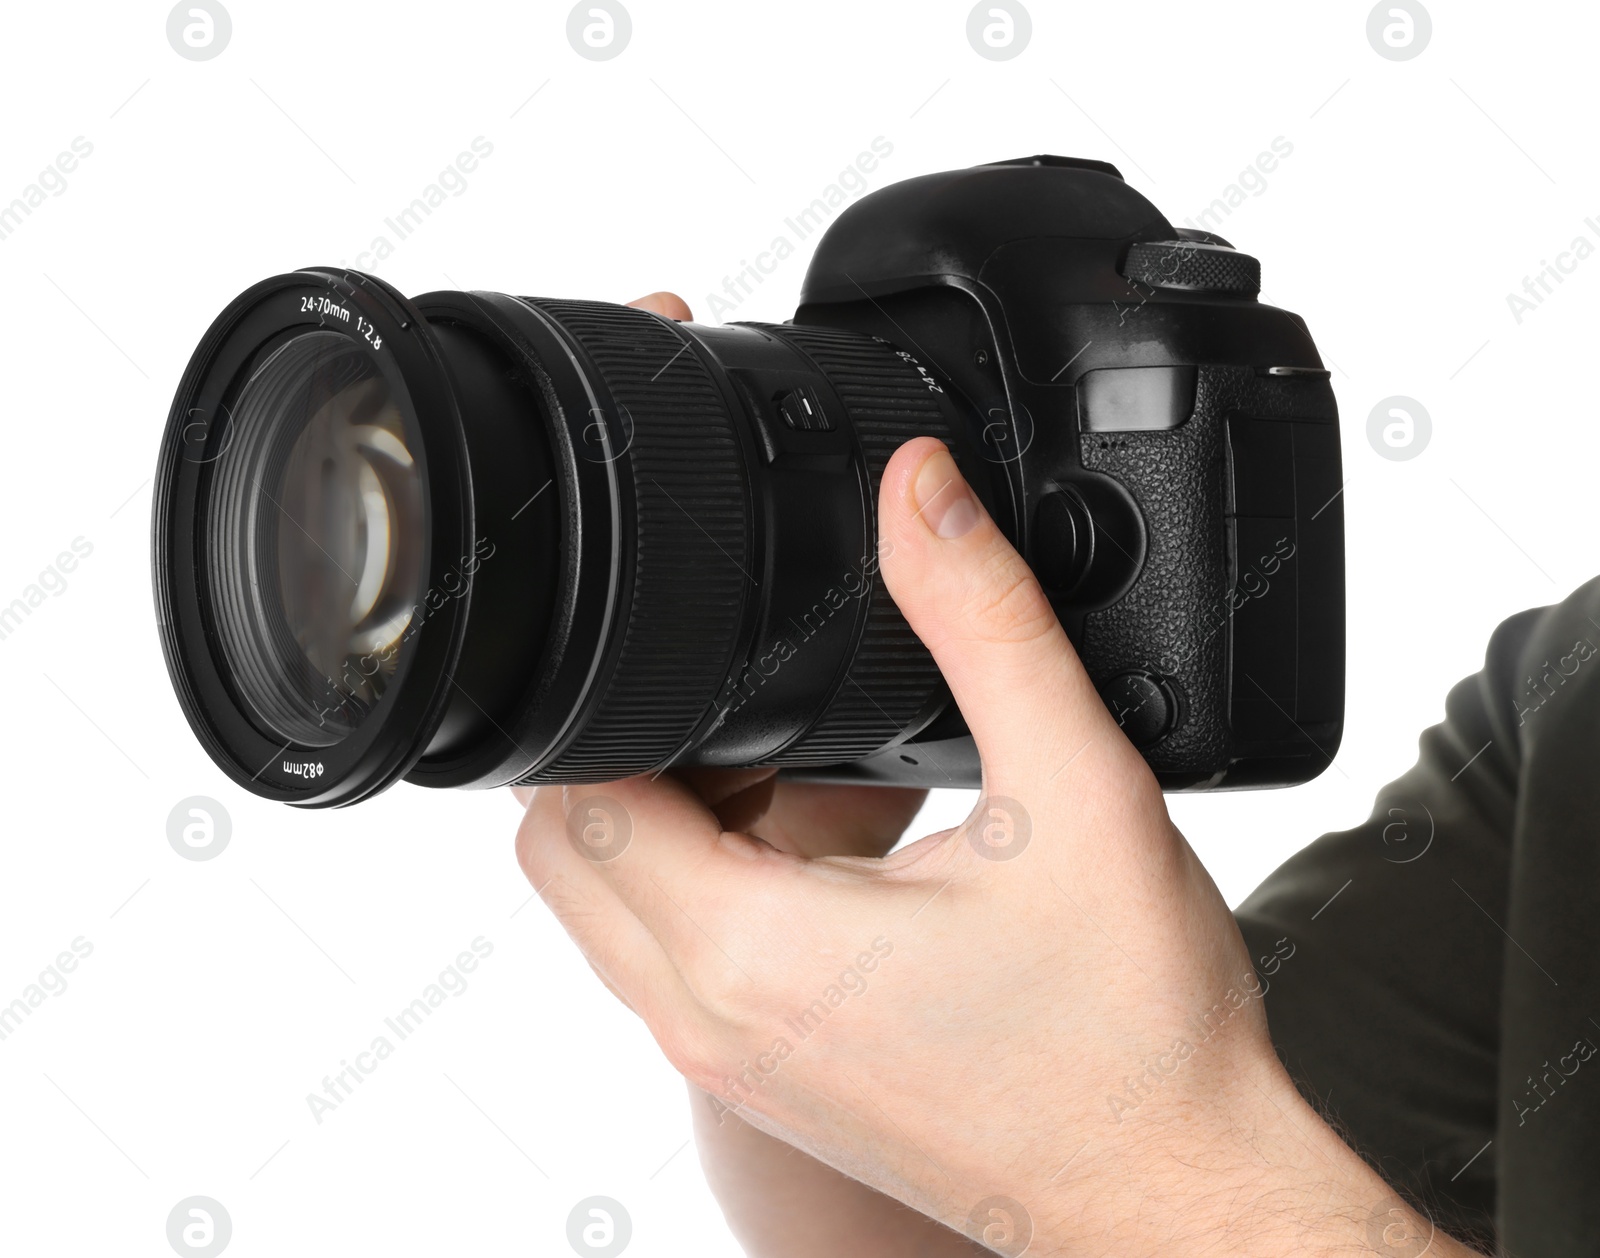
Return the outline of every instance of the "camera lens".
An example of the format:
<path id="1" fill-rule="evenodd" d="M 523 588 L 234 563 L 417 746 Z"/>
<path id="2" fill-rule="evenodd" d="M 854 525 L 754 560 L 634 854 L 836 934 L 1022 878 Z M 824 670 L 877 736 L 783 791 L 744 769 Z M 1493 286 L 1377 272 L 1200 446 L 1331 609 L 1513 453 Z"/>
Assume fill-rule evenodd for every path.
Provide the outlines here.
<path id="1" fill-rule="evenodd" d="M 215 761 L 252 792 L 306 807 L 356 803 L 402 777 L 434 787 L 605 780 L 680 765 L 833 766 L 881 751 L 925 729 L 949 703 L 939 672 L 890 599 L 877 564 L 877 486 L 891 453 L 912 435 L 939 435 L 962 457 L 978 425 L 913 354 L 872 336 L 814 325 L 683 325 L 640 310 L 601 303 L 445 291 L 408 300 L 370 275 L 314 269 L 267 280 L 235 300 L 201 341 L 174 401 L 157 475 L 154 557 L 158 618 L 170 673 L 185 714 Z"/>
<path id="2" fill-rule="evenodd" d="M 209 504 L 206 568 L 214 599 L 219 646 L 251 713 L 269 735 L 315 749 L 338 743 L 361 722 L 393 679 L 400 644 L 423 588 L 422 478 L 395 395 L 370 356 L 333 331 L 296 334 L 269 351 L 231 405 L 232 448 L 218 464 Z"/>

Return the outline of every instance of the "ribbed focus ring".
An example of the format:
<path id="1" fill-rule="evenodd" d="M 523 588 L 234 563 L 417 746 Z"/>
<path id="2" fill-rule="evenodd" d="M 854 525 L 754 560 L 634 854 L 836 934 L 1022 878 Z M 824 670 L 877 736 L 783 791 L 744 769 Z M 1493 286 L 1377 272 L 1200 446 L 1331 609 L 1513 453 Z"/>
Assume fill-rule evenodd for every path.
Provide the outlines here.
<path id="1" fill-rule="evenodd" d="M 930 701 L 944 684 L 935 663 L 891 599 L 874 555 L 868 560 L 873 572 L 866 625 L 846 677 L 823 716 L 798 742 L 769 761 L 781 765 L 823 765 L 860 759 L 896 740 L 925 715 Z M 955 447 L 941 396 L 929 388 L 929 379 L 885 342 L 827 328 L 788 324 L 756 326 L 802 350 L 822 371 L 841 397 L 862 449 L 870 477 L 875 538 L 880 480 L 892 455 L 901 444 L 920 435 L 934 435 Z"/>
<path id="2" fill-rule="evenodd" d="M 633 578 L 623 586 L 626 622 L 620 656 L 578 737 L 555 760 L 523 781 L 594 782 L 658 768 L 692 734 L 725 680 L 750 585 L 748 489 L 734 419 L 710 373 L 683 337 L 654 315 L 629 308 L 590 302 L 524 299 L 556 319 L 589 358 L 621 412 L 605 421 L 623 451 L 609 453 L 622 477 L 631 480 L 635 510 L 622 518 L 635 554 Z"/>

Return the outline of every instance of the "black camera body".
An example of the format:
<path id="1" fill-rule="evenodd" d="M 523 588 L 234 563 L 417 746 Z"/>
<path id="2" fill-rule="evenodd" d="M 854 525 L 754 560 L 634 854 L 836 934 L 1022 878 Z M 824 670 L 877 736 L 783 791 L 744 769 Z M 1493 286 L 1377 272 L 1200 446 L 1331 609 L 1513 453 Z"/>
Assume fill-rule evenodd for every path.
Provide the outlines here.
<path id="1" fill-rule="evenodd" d="M 829 228 L 809 269 L 795 321 L 861 331 L 911 349 L 966 403 L 960 464 L 1036 574 L 1110 709 L 1168 789 L 1289 785 L 1312 778 L 1330 764 L 1342 736 L 1345 620 L 1341 458 L 1335 398 L 1303 319 L 1259 302 L 1260 265 L 1212 234 L 1175 228 L 1108 163 L 1039 156 L 899 182 L 861 200 Z M 827 776 L 939 785 L 944 767 L 975 783 L 971 742 L 952 707 L 908 741 Z"/>
<path id="2" fill-rule="evenodd" d="M 1344 636 L 1341 476 L 1336 408 L 1326 372 L 1301 318 L 1258 302 L 1259 264 L 1212 235 L 1176 229 L 1106 163 L 1039 156 L 907 180 L 866 196 L 839 215 L 819 243 L 792 323 L 704 326 L 605 303 L 442 291 L 409 300 L 372 275 L 320 267 L 267 279 L 236 299 L 201 340 L 174 401 L 156 478 L 154 561 L 158 621 L 177 696 L 206 750 L 246 790 L 303 807 L 356 803 L 401 778 L 434 787 L 601 781 L 677 766 L 769 764 L 810 780 L 972 788 L 982 782 L 977 753 L 934 663 L 894 606 L 882 578 L 876 528 L 878 483 L 895 448 L 921 434 L 944 440 L 986 506 L 1031 564 L 1109 707 L 1167 789 L 1286 785 L 1311 779 L 1331 761 L 1342 732 Z"/>

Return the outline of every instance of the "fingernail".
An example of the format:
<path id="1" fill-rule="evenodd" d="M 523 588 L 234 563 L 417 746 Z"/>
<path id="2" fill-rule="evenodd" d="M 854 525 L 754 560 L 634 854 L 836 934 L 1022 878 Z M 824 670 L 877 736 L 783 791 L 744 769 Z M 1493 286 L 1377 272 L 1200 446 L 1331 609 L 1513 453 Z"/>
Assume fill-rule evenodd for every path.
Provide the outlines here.
<path id="1" fill-rule="evenodd" d="M 924 462 L 913 483 L 913 495 L 917 504 L 917 515 L 936 536 L 946 539 L 954 539 L 966 534 L 977 524 L 980 517 L 977 503 L 947 450 L 940 450 Z"/>

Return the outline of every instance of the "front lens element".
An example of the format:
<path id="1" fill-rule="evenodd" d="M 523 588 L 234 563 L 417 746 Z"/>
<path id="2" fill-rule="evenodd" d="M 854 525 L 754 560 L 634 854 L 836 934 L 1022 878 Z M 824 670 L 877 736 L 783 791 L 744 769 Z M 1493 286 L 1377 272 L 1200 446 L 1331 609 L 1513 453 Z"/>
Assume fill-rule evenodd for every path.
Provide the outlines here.
<path id="1" fill-rule="evenodd" d="M 382 697 L 401 662 L 401 648 L 425 585 L 424 481 L 396 394 L 371 354 L 341 333 L 320 330 L 298 334 L 276 348 L 255 370 L 230 406 L 227 447 L 216 461 L 206 546 L 213 612 L 221 651 L 240 697 L 268 735 L 307 747 L 330 747 L 351 733 Z"/>

